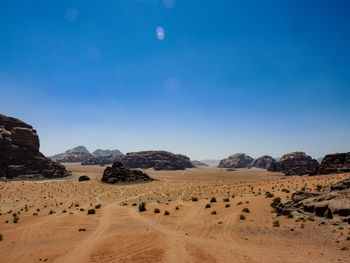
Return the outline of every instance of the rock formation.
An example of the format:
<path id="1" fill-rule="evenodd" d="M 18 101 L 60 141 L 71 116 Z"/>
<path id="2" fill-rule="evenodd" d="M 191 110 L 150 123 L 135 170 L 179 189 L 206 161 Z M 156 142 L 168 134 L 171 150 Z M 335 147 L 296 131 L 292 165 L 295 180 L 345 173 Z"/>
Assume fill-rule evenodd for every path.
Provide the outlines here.
<path id="1" fill-rule="evenodd" d="M 113 154 L 119 155 L 123 155 L 122 152 L 116 149 L 117 150 L 106 150 L 98 149 L 96 150 L 92 153 L 92 154 L 97 157 L 104 156 L 109 156 Z"/>
<path id="2" fill-rule="evenodd" d="M 137 182 L 148 181 L 152 181 L 153 179 L 151 178 L 146 174 L 142 172 L 142 171 L 125 168 L 121 162 L 117 162 L 112 165 L 112 167 L 107 167 L 103 173 L 102 182 L 106 183 L 115 184 L 119 182 Z"/>
<path id="3" fill-rule="evenodd" d="M 85 160 L 80 164 L 85 165 L 101 165 L 112 164 L 118 161 L 122 161 L 122 160 L 124 157 L 124 155 L 118 154 L 111 154 L 107 156 L 92 156 Z"/>
<path id="4" fill-rule="evenodd" d="M 265 155 L 256 159 L 252 162 L 251 167 L 261 168 L 264 169 L 268 169 L 271 165 L 275 165 L 276 164 L 276 160 L 270 156 L 266 155 Z"/>
<path id="5" fill-rule="evenodd" d="M 78 147 L 71 149 L 68 150 L 64 153 L 58 154 L 51 157 L 50 158 L 55 161 L 61 163 L 81 162 L 85 161 L 86 160 L 91 157 L 93 157 L 87 149 L 83 146 L 78 146 Z"/>
<path id="6" fill-rule="evenodd" d="M 308 174 L 312 175 L 316 174 L 319 166 L 318 162 L 307 155 L 303 152 L 294 152 L 283 155 L 281 158 L 274 166 L 273 164 L 267 169 L 270 171 L 277 172 L 281 172 L 285 174 L 286 175 L 303 175 Z"/>
<path id="7" fill-rule="evenodd" d="M 191 163 L 194 167 L 209 166 L 208 164 L 195 160 L 193 161 L 191 161 Z"/>
<path id="8" fill-rule="evenodd" d="M 301 191 L 294 193 L 290 199 L 285 199 L 275 208 L 277 212 L 286 215 L 292 213 L 299 214 L 303 214 L 320 217 L 320 218 L 329 219 L 340 222 L 342 221 L 350 224 L 350 179 L 346 179 L 339 182 L 318 192 L 309 192 Z"/>
<path id="9" fill-rule="evenodd" d="M 80 176 L 78 180 L 79 182 L 84 181 L 88 181 L 91 179 L 86 175 L 82 175 L 84 176 Z"/>
<path id="10" fill-rule="evenodd" d="M 60 165 L 45 157 L 39 150 L 40 145 L 38 136 L 33 127 L 20 120 L 0 114 L 0 177 L 4 177 L 8 179 L 34 179 L 57 178 L 65 177 L 69 175 L 64 166 Z"/>
<path id="11" fill-rule="evenodd" d="M 193 166 L 190 161 L 190 160 L 187 156 L 179 154 L 174 154 L 169 152 L 163 151 L 142 151 L 140 152 L 134 152 L 128 153 L 124 156 L 123 163 L 126 167 L 131 168 L 141 168 L 145 169 L 149 168 L 153 168 L 156 170 L 183 170 L 187 168 L 193 168 Z"/>
<path id="12" fill-rule="evenodd" d="M 225 159 L 221 160 L 218 167 L 221 168 L 248 168 L 254 160 L 253 158 L 243 153 L 237 153 L 233 155 L 232 155 Z"/>
<path id="13" fill-rule="evenodd" d="M 346 153 L 342 153 L 332 154 L 326 155 L 323 159 L 319 168 L 319 174 L 341 173 L 350 172 L 350 152 Z"/>

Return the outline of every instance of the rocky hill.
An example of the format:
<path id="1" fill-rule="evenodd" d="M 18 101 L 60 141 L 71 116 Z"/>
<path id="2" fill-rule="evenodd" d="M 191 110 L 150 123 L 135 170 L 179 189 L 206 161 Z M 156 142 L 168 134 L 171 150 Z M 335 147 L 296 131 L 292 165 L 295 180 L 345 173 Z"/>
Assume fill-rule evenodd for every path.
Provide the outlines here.
<path id="1" fill-rule="evenodd" d="M 311 192 L 301 191 L 294 193 L 290 199 L 283 200 L 276 208 L 277 212 L 283 214 L 298 214 L 319 217 L 317 218 L 339 222 L 346 222 L 350 224 L 350 178 L 337 183 L 318 192 Z"/>
<path id="2" fill-rule="evenodd" d="M 53 160 L 60 163 L 61 163 L 82 162 L 94 156 L 83 146 L 79 146 L 68 150 L 64 153 L 59 154 L 49 157 Z"/>
<path id="3" fill-rule="evenodd" d="M 118 155 L 122 155 L 124 154 L 120 151 L 116 149 L 117 150 L 108 150 L 99 149 L 95 150 L 92 154 L 97 157 L 104 156 L 109 156 L 113 154 Z"/>
<path id="4" fill-rule="evenodd" d="M 52 161 L 39 152 L 40 143 L 39 142 L 39 138 L 36 132 L 31 125 L 29 125 L 18 119 L 10 117 L 0 114 L 0 178 L 3 177 L 9 179 L 34 179 L 59 178 L 68 176 L 69 174 L 63 166 Z"/>
<path id="5" fill-rule="evenodd" d="M 338 173 L 350 172 L 350 152 L 346 153 L 343 153 L 329 154 L 324 157 L 319 168 L 319 174 L 323 174 Z"/>
<path id="6" fill-rule="evenodd" d="M 106 183 L 115 184 L 121 182 L 137 182 L 148 181 L 152 181 L 153 179 L 146 174 L 142 172 L 142 171 L 125 168 L 121 162 L 115 162 L 112 167 L 107 167 L 104 171 L 102 179 L 102 182 Z"/>
<path id="7" fill-rule="evenodd" d="M 313 175 L 317 173 L 319 165 L 319 163 L 314 159 L 307 155 L 303 152 L 293 152 L 283 155 L 281 158 L 276 164 L 272 164 L 268 169 L 270 171 L 277 172 L 281 172 L 285 174 L 286 175 L 302 175 L 309 174 Z"/>
<path id="8" fill-rule="evenodd" d="M 81 164 L 84 165 L 101 165 L 112 164 L 118 161 L 120 162 L 123 160 L 124 156 L 125 155 L 119 154 L 109 154 L 111 155 L 103 156 L 94 156 L 90 157 L 82 162 Z"/>
<path id="9" fill-rule="evenodd" d="M 189 157 L 179 154 L 174 154 L 170 152 L 164 151 L 142 151 L 140 152 L 134 152 L 128 153 L 124 156 L 123 163 L 126 167 L 131 168 L 141 168 L 145 169 L 149 168 L 153 168 L 156 170 L 183 170 L 187 168 L 194 168 L 190 161 Z"/>
<path id="10" fill-rule="evenodd" d="M 250 167 L 250 166 L 254 160 L 254 159 L 246 154 L 242 153 L 237 153 L 235 154 L 234 154 L 225 159 L 221 160 L 218 166 L 220 168 L 246 168 Z"/>
<path id="11" fill-rule="evenodd" d="M 276 164 L 276 160 L 270 156 L 266 155 L 265 155 L 256 159 L 251 163 L 251 167 L 261 168 L 264 169 L 268 169 L 271 165 L 275 165 Z"/>

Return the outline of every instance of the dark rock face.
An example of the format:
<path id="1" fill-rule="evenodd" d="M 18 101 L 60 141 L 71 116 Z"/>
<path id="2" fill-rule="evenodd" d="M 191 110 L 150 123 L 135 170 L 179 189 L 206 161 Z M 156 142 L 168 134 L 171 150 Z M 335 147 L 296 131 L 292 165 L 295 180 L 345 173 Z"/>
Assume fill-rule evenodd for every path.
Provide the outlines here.
<path id="1" fill-rule="evenodd" d="M 99 165 L 112 164 L 118 161 L 122 161 L 124 155 L 116 154 L 110 154 L 112 155 L 104 156 L 94 156 L 90 157 L 86 160 L 81 163 L 83 165 Z"/>
<path id="2" fill-rule="evenodd" d="M 342 153 L 332 154 L 326 155 L 323 159 L 319 168 L 319 174 L 341 173 L 350 172 L 350 152 L 346 153 Z"/>
<path id="3" fill-rule="evenodd" d="M 250 167 L 250 166 L 254 160 L 253 158 L 243 153 L 237 153 L 233 155 L 232 155 L 225 159 L 221 160 L 218 167 L 221 168 L 246 168 Z"/>
<path id="4" fill-rule="evenodd" d="M 92 154 L 97 157 L 103 156 L 118 155 L 123 155 L 121 151 L 117 150 L 106 150 L 99 149 L 95 150 Z"/>
<path id="5" fill-rule="evenodd" d="M 272 164 L 268 169 L 269 171 L 286 173 L 284 174 L 286 175 L 303 175 L 308 174 L 312 175 L 316 174 L 319 166 L 318 162 L 307 155 L 303 152 L 292 152 L 294 153 L 289 153 L 282 156 L 280 160 L 276 164 Z"/>
<path id="6" fill-rule="evenodd" d="M 271 165 L 275 165 L 276 164 L 276 160 L 270 156 L 266 155 L 265 155 L 256 159 L 252 162 L 251 167 L 261 168 L 264 169 L 268 169 Z"/>
<path id="7" fill-rule="evenodd" d="M 309 192 L 301 191 L 297 192 L 292 195 L 291 199 L 285 199 L 276 207 L 276 211 L 282 214 L 286 214 L 293 213 L 301 214 L 312 215 L 326 219 L 331 219 L 334 221 L 342 222 L 346 222 L 350 224 L 350 179 L 346 179 L 328 187 L 324 188 L 323 191 L 317 192 Z"/>
<path id="8" fill-rule="evenodd" d="M 89 152 L 84 146 L 78 146 L 78 147 L 68 150 L 64 153 L 58 154 L 51 157 L 50 158 L 55 161 L 61 163 L 81 162 L 82 162 L 93 156 Z"/>
<path id="9" fill-rule="evenodd" d="M 125 168 L 121 162 L 115 162 L 112 167 L 107 167 L 103 173 L 102 182 L 106 183 L 115 184 L 119 182 L 137 182 L 148 181 L 152 181 L 153 179 L 151 178 L 146 174 L 142 172 L 142 171 Z"/>
<path id="10" fill-rule="evenodd" d="M 84 175 L 82 176 L 80 176 L 78 180 L 79 182 L 84 181 L 89 181 L 90 179 L 88 176 Z"/>
<path id="11" fill-rule="evenodd" d="M 187 168 L 193 168 L 193 166 L 190 161 L 190 160 L 187 156 L 179 154 L 174 154 L 169 152 L 163 151 L 142 151 L 140 152 L 134 152 L 128 153 L 124 156 L 123 163 L 126 167 L 131 168 L 141 168 L 145 169 L 149 168 L 153 168 L 156 170 L 183 170 Z"/>
<path id="12" fill-rule="evenodd" d="M 210 166 L 207 164 L 199 161 L 193 160 L 195 161 L 191 161 L 191 164 L 195 167 L 199 167 Z"/>
<path id="13" fill-rule="evenodd" d="M 52 161 L 39 152 L 39 147 L 40 145 L 38 136 L 33 127 L 17 119 L 0 114 L 0 177 L 21 179 L 32 179 L 61 178 L 70 175 L 63 166 Z"/>

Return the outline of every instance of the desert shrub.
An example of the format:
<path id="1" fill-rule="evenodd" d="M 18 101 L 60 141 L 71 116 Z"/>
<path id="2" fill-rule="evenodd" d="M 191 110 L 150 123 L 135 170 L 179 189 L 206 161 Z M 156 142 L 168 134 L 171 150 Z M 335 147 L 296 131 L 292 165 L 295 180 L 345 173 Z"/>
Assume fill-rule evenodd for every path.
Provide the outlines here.
<path id="1" fill-rule="evenodd" d="M 160 213 L 160 209 L 156 208 L 154 209 L 154 213 Z"/>
<path id="2" fill-rule="evenodd" d="M 4 240 L 3 239 L 3 235 L 1 233 L 0 235 L 0 241 Z"/>
<path id="3" fill-rule="evenodd" d="M 95 205 L 95 207 L 96 209 L 100 209 L 101 208 L 101 204 L 97 204 L 99 205 Z"/>
<path id="4" fill-rule="evenodd" d="M 135 203 L 133 203 L 132 206 L 137 206 L 137 204 Z"/>
<path id="5" fill-rule="evenodd" d="M 206 204 L 205 208 L 210 208 L 212 206 L 210 204 Z"/>
<path id="6" fill-rule="evenodd" d="M 50 211 L 49 211 L 50 216 L 51 215 L 55 212 L 51 209 Z"/>
<path id="7" fill-rule="evenodd" d="M 85 211 L 85 209 L 84 208 L 80 208 L 80 211 Z"/>
<path id="8" fill-rule="evenodd" d="M 224 197 L 223 202 L 229 202 L 230 201 L 229 198 L 225 198 Z"/>
<path id="9" fill-rule="evenodd" d="M 215 210 L 211 212 L 212 215 L 216 215 L 217 214 L 216 210 Z"/>
<path id="10" fill-rule="evenodd" d="M 241 214 L 239 218 L 241 219 L 239 220 L 245 220 L 247 218 L 245 216 Z"/>
<path id="11" fill-rule="evenodd" d="M 273 223 L 273 227 L 279 227 L 280 226 L 280 222 L 277 220 L 276 219 Z"/>
<path id="12" fill-rule="evenodd" d="M 249 208 L 244 208 L 243 207 L 242 212 L 249 213 L 250 213 L 250 212 Z"/>
<path id="13" fill-rule="evenodd" d="M 165 211 L 164 214 L 165 216 L 170 215 L 169 211 Z"/>
<path id="14" fill-rule="evenodd" d="M 87 230 L 85 228 L 81 228 L 77 231 L 81 232 L 85 232 Z"/>
<path id="15" fill-rule="evenodd" d="M 306 187 L 305 186 L 301 188 L 301 191 L 306 191 Z"/>
<path id="16" fill-rule="evenodd" d="M 341 249 L 342 251 L 346 251 L 350 249 L 347 247 L 342 247 Z"/>
<path id="17" fill-rule="evenodd" d="M 317 191 L 321 191 L 323 187 L 322 185 L 317 185 L 316 188 Z"/>
<path id="18" fill-rule="evenodd" d="M 138 207 L 139 211 L 139 212 L 143 212 L 146 211 L 146 204 L 147 203 L 143 202 L 141 203 L 140 203 Z"/>
<path id="19" fill-rule="evenodd" d="M 210 201 L 211 203 L 216 202 L 216 198 L 214 197 L 212 197 Z"/>
<path id="20" fill-rule="evenodd" d="M 194 202 L 197 202 L 198 200 L 198 198 L 197 197 L 193 197 L 190 199 Z"/>
<path id="21" fill-rule="evenodd" d="M 68 211 L 64 210 L 63 209 L 62 213 L 66 213 Z"/>
<path id="22" fill-rule="evenodd" d="M 235 194 L 231 194 L 233 195 L 230 197 L 235 198 Z"/>
<path id="23" fill-rule="evenodd" d="M 13 223 L 18 223 L 19 219 L 18 215 L 15 213 L 13 213 Z"/>
<path id="24" fill-rule="evenodd" d="M 33 213 L 33 216 L 38 216 L 38 213 Z"/>
<path id="25" fill-rule="evenodd" d="M 290 190 L 289 190 L 285 188 L 284 189 L 283 187 L 282 192 L 289 193 L 290 193 Z"/>
<path id="26" fill-rule="evenodd" d="M 304 224 L 301 224 L 301 227 L 302 229 L 306 227 L 305 226 Z"/>
<path id="27" fill-rule="evenodd" d="M 240 201 L 240 202 L 237 203 L 237 205 L 240 205 L 244 203 Z"/>
<path id="28" fill-rule="evenodd" d="M 274 194 L 267 191 L 265 194 L 266 199 L 267 198 L 271 198 L 274 197 Z"/>
<path id="29" fill-rule="evenodd" d="M 281 198 L 277 197 L 275 198 L 274 198 L 272 203 L 270 205 L 271 207 L 276 208 L 281 202 Z"/>
<path id="30" fill-rule="evenodd" d="M 88 215 L 95 214 L 96 213 L 95 209 L 88 209 L 88 214 L 87 212 Z"/>
<path id="31" fill-rule="evenodd" d="M 177 210 L 179 210 L 179 207 L 177 206 L 174 208 Z"/>
<path id="32" fill-rule="evenodd" d="M 226 204 L 225 207 L 225 208 L 229 208 L 231 205 L 230 204 Z"/>

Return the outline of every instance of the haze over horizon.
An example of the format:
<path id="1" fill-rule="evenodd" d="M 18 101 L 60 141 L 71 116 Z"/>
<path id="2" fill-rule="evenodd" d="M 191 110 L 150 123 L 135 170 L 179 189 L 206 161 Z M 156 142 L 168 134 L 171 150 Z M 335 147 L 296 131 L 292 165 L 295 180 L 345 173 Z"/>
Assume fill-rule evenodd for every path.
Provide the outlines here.
<path id="1" fill-rule="evenodd" d="M 350 151 L 350 15 L 350 1 L 251 1 L 247 2 L 229 1 L 216 2 L 161 0 L 97 1 L 92 0 L 60 1 L 39 0 L 34 2 L 13 0 L 3 1 L 0 13 L 0 69 L 1 113 L 28 122 L 39 132 L 42 153 L 49 156 L 83 144 L 91 151 L 98 149 L 118 149 L 124 152 L 158 149 L 185 154 L 194 159 L 221 159 L 238 152 L 243 152 L 255 158 L 267 154 L 277 158 L 288 152 L 303 151 L 317 159 L 329 153 Z"/>

